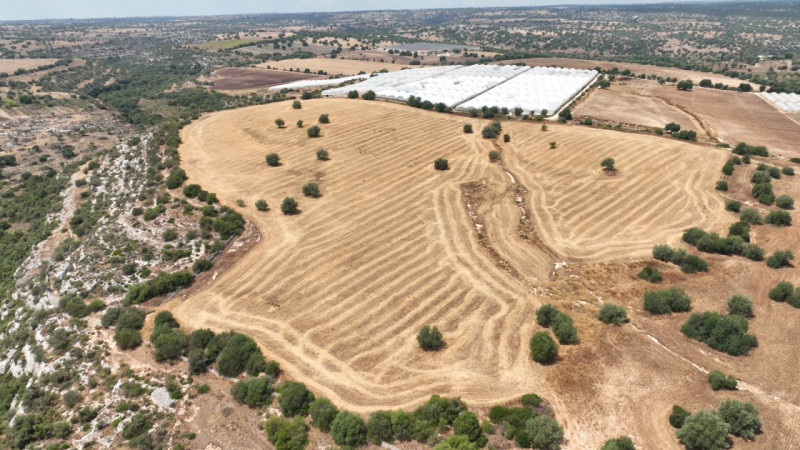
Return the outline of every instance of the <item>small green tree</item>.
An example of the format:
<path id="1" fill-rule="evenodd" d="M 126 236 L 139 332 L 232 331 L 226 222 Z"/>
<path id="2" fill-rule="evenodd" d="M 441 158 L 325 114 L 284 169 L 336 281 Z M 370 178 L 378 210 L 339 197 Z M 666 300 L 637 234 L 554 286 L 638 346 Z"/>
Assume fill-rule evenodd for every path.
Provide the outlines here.
<path id="1" fill-rule="evenodd" d="M 302 128 L 304 123 L 303 120 L 299 120 L 296 122 L 296 126 L 299 128 Z"/>
<path id="2" fill-rule="evenodd" d="M 260 199 L 255 202 L 255 205 L 258 211 L 266 211 L 268 210 L 268 206 L 267 202 L 264 199 Z"/>
<path id="3" fill-rule="evenodd" d="M 276 124 L 278 128 L 284 128 L 285 124 L 285 121 L 282 119 L 279 118 L 275 120 L 275 124 Z"/>
<path id="4" fill-rule="evenodd" d="M 509 134 L 504 134 L 503 137 L 503 141 L 506 143 L 510 142 L 511 138 Z"/>
<path id="5" fill-rule="evenodd" d="M 672 122 L 669 123 L 664 126 L 664 130 L 673 133 L 680 131 L 681 127 L 679 124 Z"/>
<path id="6" fill-rule="evenodd" d="M 278 386 L 278 392 L 281 394 L 278 401 L 282 412 L 286 417 L 298 416 L 302 417 L 307 415 L 310 403 L 315 399 L 314 394 L 306 388 L 305 384 L 291 381 L 286 381 Z"/>
<path id="7" fill-rule="evenodd" d="M 637 277 L 643 279 L 652 283 L 657 283 L 663 281 L 663 276 L 657 268 L 649 267 L 645 267 L 639 273 Z"/>
<path id="8" fill-rule="evenodd" d="M 775 205 L 783 209 L 793 209 L 794 201 L 792 197 L 788 195 L 780 195 L 775 200 Z M 788 221 L 791 222 L 791 219 Z"/>
<path id="9" fill-rule="evenodd" d="M 290 215 L 298 213 L 298 202 L 294 198 L 290 197 L 285 197 L 281 205 L 281 210 L 284 215 Z"/>
<path id="10" fill-rule="evenodd" d="M 600 164 L 604 171 L 615 171 L 615 161 L 614 159 L 609 157 L 602 160 Z"/>
<path id="11" fill-rule="evenodd" d="M 627 320 L 627 311 L 624 306 L 606 303 L 599 309 L 597 317 L 604 323 L 609 324 L 619 325 Z"/>
<path id="12" fill-rule="evenodd" d="M 489 153 L 489 157 L 491 161 L 496 161 L 499 157 L 499 152 L 498 152 L 495 150 L 491 150 Z"/>
<path id="13" fill-rule="evenodd" d="M 307 428 L 302 417 L 295 417 L 290 420 L 283 417 L 276 416 L 267 420 L 265 424 L 265 428 L 269 441 L 275 446 L 276 450 L 304 450 L 308 443 L 307 432 Z"/>
<path id="14" fill-rule="evenodd" d="M 210 270 L 213 267 L 213 263 L 209 260 L 204 258 L 200 258 L 194 262 L 192 267 L 194 272 L 197 273 Z"/>
<path id="15" fill-rule="evenodd" d="M 465 410 L 460 413 L 453 423 L 454 434 L 467 436 L 470 441 L 481 447 L 485 446 L 488 440 L 483 431 L 476 415 L 472 411 Z"/>
<path id="16" fill-rule="evenodd" d="M 548 129 L 547 125 L 546 124 L 542 124 L 541 129 L 541 131 L 547 131 Z"/>
<path id="17" fill-rule="evenodd" d="M 549 145 L 551 149 L 555 149 L 557 146 L 557 142 L 553 141 L 549 143 Z"/>
<path id="18" fill-rule="evenodd" d="M 316 183 L 307 183 L 302 187 L 302 191 L 303 195 L 310 197 L 317 198 L 321 195 L 319 187 Z"/>
<path id="19" fill-rule="evenodd" d="M 463 127 L 463 131 L 468 134 L 473 133 L 473 128 L 471 124 L 465 124 Z"/>
<path id="20" fill-rule="evenodd" d="M 685 410 L 685 409 L 678 405 L 673 405 L 671 413 L 669 416 L 669 421 L 671 426 L 675 428 L 681 428 L 684 424 L 686 420 L 690 415 L 689 411 Z"/>
<path id="21" fill-rule="evenodd" d="M 295 109 L 301 109 L 302 107 L 302 103 L 298 100 L 294 100 L 292 104 L 292 108 Z"/>
<path id="22" fill-rule="evenodd" d="M 730 426 L 730 433 L 745 439 L 753 439 L 761 430 L 762 423 L 759 412 L 752 403 L 748 402 L 743 403 L 733 399 L 729 398 L 721 403 L 716 412 L 724 422 Z"/>
<path id="23" fill-rule="evenodd" d="M 784 302 L 788 300 L 792 297 L 794 290 L 793 285 L 789 282 L 785 281 L 781 281 L 773 288 L 769 291 L 768 295 L 770 299 L 780 302 Z"/>
<path id="24" fill-rule="evenodd" d="M 326 124 L 330 123 L 329 116 L 328 114 L 321 114 L 318 120 L 320 122 L 318 123 Z"/>
<path id="25" fill-rule="evenodd" d="M 318 126 L 314 125 L 315 126 L 312 126 L 307 129 L 307 133 L 308 137 L 313 138 L 319 137 L 320 133 L 320 129 Z"/>
<path id="26" fill-rule="evenodd" d="M 558 346 L 547 332 L 537 332 L 531 339 L 529 345 L 532 358 L 539 363 L 547 364 L 555 362 L 558 356 Z"/>
<path id="27" fill-rule="evenodd" d="M 626 436 L 621 436 L 621 437 L 609 439 L 605 443 L 600 450 L 636 450 L 632 440 Z"/>
<path id="28" fill-rule="evenodd" d="M 561 441 L 564 435 L 564 429 L 552 418 L 545 415 L 539 415 L 525 422 L 525 429 L 526 433 L 530 439 L 531 447 L 539 449 L 558 449 Z"/>
<path id="29" fill-rule="evenodd" d="M 748 208 L 750 209 L 745 209 L 741 211 L 740 216 L 740 220 L 751 224 L 752 225 L 757 225 L 761 224 L 763 220 L 761 215 L 758 210 L 753 208 Z"/>
<path id="30" fill-rule="evenodd" d="M 790 226 L 792 222 L 791 215 L 787 211 L 779 210 L 773 210 L 765 217 L 764 221 L 769 224 L 780 227 L 781 226 Z"/>
<path id="31" fill-rule="evenodd" d="M 362 418 L 348 411 L 340 411 L 334 420 L 331 425 L 331 436 L 336 444 L 341 446 L 358 447 L 362 445 L 366 440 L 367 430 L 366 426 Z"/>
<path id="32" fill-rule="evenodd" d="M 681 429 L 675 432 L 681 443 L 688 449 L 721 450 L 729 448 L 728 435 L 731 427 L 715 412 L 705 410 L 701 410 L 687 417 Z"/>
<path id="33" fill-rule="evenodd" d="M 374 445 L 379 445 L 383 442 L 393 442 L 393 433 L 391 419 L 391 414 L 387 411 L 376 411 L 371 413 L 369 418 L 366 424 L 368 432 L 368 436 Z"/>
<path id="34" fill-rule="evenodd" d="M 722 389 L 729 390 L 735 390 L 738 383 L 737 382 L 736 378 L 730 375 L 726 375 L 722 372 L 718 370 L 712 370 L 707 377 L 710 384 L 713 390 L 717 391 Z"/>
<path id="35" fill-rule="evenodd" d="M 361 96 L 363 100 L 375 100 L 376 96 L 375 92 L 371 90 L 369 90 L 363 94 Z"/>
<path id="36" fill-rule="evenodd" d="M 417 336 L 417 340 L 421 348 L 426 351 L 435 351 L 441 349 L 444 345 L 443 337 L 437 326 L 431 327 L 425 324 L 421 329 Z"/>
<path id="37" fill-rule="evenodd" d="M 329 155 L 327 151 L 323 149 L 318 149 L 316 153 L 316 156 L 318 160 L 325 161 L 329 159 Z"/>
<path id="38" fill-rule="evenodd" d="M 727 300 L 727 306 L 729 314 L 734 315 L 738 315 L 746 317 L 752 317 L 753 315 L 752 309 L 753 301 L 748 295 L 735 293 Z"/>
<path id="39" fill-rule="evenodd" d="M 276 153 L 271 153 L 267 155 L 266 155 L 265 159 L 267 164 L 272 167 L 276 167 L 280 165 L 280 158 L 278 154 Z"/>
<path id="40" fill-rule="evenodd" d="M 338 408 L 327 398 L 318 398 L 309 404 L 309 413 L 311 417 L 313 425 L 324 432 L 330 431 L 331 424 L 339 412 Z"/>
<path id="41" fill-rule="evenodd" d="M 351 90 L 353 91 L 349 91 L 347 97 L 350 99 L 355 99 L 359 98 L 359 92 L 356 90 Z"/>
<path id="42" fill-rule="evenodd" d="M 441 158 L 437 158 L 434 162 L 434 166 L 436 170 L 448 170 L 449 168 L 449 163 L 447 159 Z"/>
<path id="43" fill-rule="evenodd" d="M 792 265 L 791 264 L 790 261 L 794 259 L 793 253 L 789 250 L 777 250 L 771 255 L 767 259 L 767 265 L 771 268 L 780 268 Z"/>
<path id="44" fill-rule="evenodd" d="M 540 326 L 550 327 L 554 321 L 556 317 L 560 312 L 557 307 L 549 303 L 546 303 L 538 308 L 536 312 L 536 316 L 537 322 Z"/>

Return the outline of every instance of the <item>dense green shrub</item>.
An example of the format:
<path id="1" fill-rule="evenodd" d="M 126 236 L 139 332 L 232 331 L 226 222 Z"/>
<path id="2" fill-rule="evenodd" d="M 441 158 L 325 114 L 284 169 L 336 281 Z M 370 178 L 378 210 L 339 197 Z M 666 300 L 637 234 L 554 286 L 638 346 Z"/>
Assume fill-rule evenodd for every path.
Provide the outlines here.
<path id="1" fill-rule="evenodd" d="M 491 161 L 496 161 L 498 158 L 499 160 L 499 152 L 498 152 L 495 150 L 491 150 L 488 155 Z"/>
<path id="2" fill-rule="evenodd" d="M 369 418 L 366 424 L 368 433 L 368 438 L 374 445 L 379 445 L 383 442 L 393 442 L 393 434 L 390 411 L 376 411 L 371 413 Z"/>
<path id="3" fill-rule="evenodd" d="M 281 210 L 284 215 L 292 215 L 298 213 L 298 202 L 294 198 L 290 197 L 285 197 L 281 205 Z"/>
<path id="4" fill-rule="evenodd" d="M 484 138 L 491 139 L 495 138 L 499 135 L 502 130 L 502 126 L 499 122 L 495 121 L 488 125 L 482 129 L 482 137 Z"/>
<path id="5" fill-rule="evenodd" d="M 278 388 L 278 392 L 281 394 L 279 398 L 279 403 L 281 410 L 285 416 L 289 417 L 297 415 L 302 417 L 307 415 L 309 406 L 315 399 L 314 394 L 306 388 L 305 384 L 297 382 L 287 381 L 281 384 Z"/>
<path id="6" fill-rule="evenodd" d="M 793 176 L 794 174 L 794 169 L 790 167 L 783 167 L 781 170 L 782 173 L 786 175 Z"/>
<path id="7" fill-rule="evenodd" d="M 639 273 L 637 277 L 643 279 L 652 283 L 656 283 L 663 280 L 663 276 L 657 268 L 649 267 L 645 267 Z"/>
<path id="8" fill-rule="evenodd" d="M 443 337 L 437 326 L 431 327 L 425 324 L 421 329 L 417 336 L 417 340 L 421 349 L 428 351 L 435 351 L 441 349 L 444 345 Z"/>
<path id="9" fill-rule="evenodd" d="M 740 212 L 742 204 L 741 202 L 734 200 L 730 200 L 726 202 L 725 210 L 735 212 Z"/>
<path id="10" fill-rule="evenodd" d="M 169 189 L 174 189 L 180 187 L 186 179 L 188 179 L 184 170 L 180 168 L 173 168 L 170 173 L 166 179 L 166 187 Z"/>
<path id="11" fill-rule="evenodd" d="M 621 437 L 609 439 L 605 443 L 600 450 L 636 450 L 632 440 L 626 436 L 621 436 Z"/>
<path id="12" fill-rule="evenodd" d="M 738 236 L 742 238 L 744 242 L 750 242 L 750 236 L 749 232 L 750 228 L 750 224 L 748 222 L 740 221 L 729 226 L 729 236 L 733 235 Z"/>
<path id="13" fill-rule="evenodd" d="M 750 209 L 745 209 L 741 211 L 740 216 L 740 220 L 751 224 L 752 225 L 758 225 L 762 223 L 763 219 L 758 210 L 753 208 L 748 208 Z"/>
<path id="14" fill-rule="evenodd" d="M 753 301 L 749 296 L 736 293 L 729 298 L 727 302 L 728 313 L 732 315 L 738 315 L 746 317 L 752 317 L 753 315 L 752 309 Z"/>
<path id="15" fill-rule="evenodd" d="M 441 158 L 437 158 L 434 162 L 434 168 L 437 170 L 448 170 L 449 168 L 449 163 L 447 159 Z"/>
<path id="16" fill-rule="evenodd" d="M 348 411 L 340 411 L 334 420 L 331 425 L 331 436 L 336 444 L 341 446 L 358 447 L 362 445 L 366 440 L 367 430 L 366 426 L 362 418 Z"/>
<path id="17" fill-rule="evenodd" d="M 267 211 L 268 209 L 268 205 L 267 203 L 264 199 L 260 199 L 255 202 L 255 205 L 258 211 Z"/>
<path id="18" fill-rule="evenodd" d="M 788 195 L 780 195 L 775 200 L 775 205 L 783 209 L 793 209 L 794 201 L 792 197 Z M 791 218 L 789 220 L 791 223 Z"/>
<path id="19" fill-rule="evenodd" d="M 792 284 L 786 281 L 781 281 L 773 288 L 769 291 L 768 295 L 770 299 L 780 302 L 788 301 L 792 297 L 794 290 L 794 288 Z"/>
<path id="20" fill-rule="evenodd" d="M 330 123 L 329 116 L 328 114 L 321 114 L 318 120 L 320 122 L 318 123 L 326 124 Z"/>
<path id="21" fill-rule="evenodd" d="M 547 303 L 538 308 L 536 312 L 537 322 L 540 326 L 550 327 L 557 316 L 560 312 L 557 307 L 549 303 Z"/>
<path id="22" fill-rule="evenodd" d="M 715 412 L 705 410 L 701 410 L 687 417 L 681 428 L 676 433 L 681 443 L 688 449 L 720 450 L 729 448 L 728 437 L 730 426 Z"/>
<path id="23" fill-rule="evenodd" d="M 295 109 L 300 109 L 302 108 L 302 104 L 301 101 L 297 100 L 294 100 L 292 103 L 292 108 Z"/>
<path id="24" fill-rule="evenodd" d="M 320 134 L 321 128 L 315 125 L 310 127 L 307 130 L 307 134 L 309 138 L 315 138 L 320 136 Z"/>
<path id="25" fill-rule="evenodd" d="M 141 303 L 154 297 L 172 292 L 191 283 L 194 277 L 189 271 L 179 271 L 172 273 L 161 272 L 154 278 L 142 283 L 130 285 L 122 304 L 129 305 Z"/>
<path id="26" fill-rule="evenodd" d="M 692 314 L 681 328 L 681 332 L 688 337 L 705 343 L 717 350 L 736 356 L 747 354 L 753 348 L 758 346 L 757 338 L 751 334 L 747 333 L 749 325 L 747 318 L 736 315 L 723 315 L 715 312 L 707 311 L 705 312 Z"/>
<path id="27" fill-rule="evenodd" d="M 327 398 L 317 398 L 309 404 L 309 413 L 311 417 L 311 424 L 324 432 L 329 432 L 332 423 L 339 411 L 337 407 Z"/>
<path id="28" fill-rule="evenodd" d="M 685 422 L 685 421 L 690 415 L 689 411 L 685 410 L 685 409 L 678 405 L 673 405 L 672 411 L 669 417 L 669 421 L 671 426 L 675 428 L 681 428 Z"/>
<path id="29" fill-rule="evenodd" d="M 564 435 L 564 429 L 552 418 L 545 415 L 540 415 L 526 421 L 525 430 L 530 440 L 531 446 L 538 449 L 557 449 Z"/>
<path id="30" fill-rule="evenodd" d="M 280 165 L 280 158 L 278 154 L 276 153 L 268 153 L 265 158 L 267 165 L 271 166 L 272 167 L 276 167 Z"/>
<path id="31" fill-rule="evenodd" d="M 764 250 L 754 244 L 745 244 L 742 248 L 742 255 L 747 258 L 754 261 L 760 261 L 764 259 Z"/>
<path id="32" fill-rule="evenodd" d="M 304 450 L 308 444 L 307 427 L 304 421 L 301 417 L 296 417 L 290 420 L 283 417 L 272 417 L 266 421 L 265 428 L 269 441 L 275 446 L 276 450 Z"/>
<path id="33" fill-rule="evenodd" d="M 765 217 L 764 222 L 777 226 L 790 226 L 792 222 L 791 215 L 787 211 L 779 210 L 773 210 Z"/>
<path id="34" fill-rule="evenodd" d="M 685 312 L 690 310 L 691 304 L 691 299 L 682 289 L 675 287 L 662 290 L 652 290 L 644 292 L 644 309 L 654 314 L 664 314 L 672 312 Z"/>
<path id="35" fill-rule="evenodd" d="M 751 177 L 751 183 L 755 184 L 764 183 L 768 183 L 772 180 L 768 172 L 764 170 L 756 170 Z"/>
<path id="36" fill-rule="evenodd" d="M 552 329 L 560 344 L 564 345 L 575 344 L 579 342 L 578 332 L 576 327 L 574 325 L 573 320 L 567 313 L 559 313 L 552 322 Z"/>
<path id="37" fill-rule="evenodd" d="M 662 244 L 654 246 L 652 253 L 654 258 L 661 261 L 666 262 L 670 262 L 674 254 L 674 250 L 666 244 Z"/>
<path id="38" fill-rule="evenodd" d="M 473 128 L 471 124 L 465 124 L 463 127 L 464 134 L 465 133 L 473 133 Z"/>
<path id="39" fill-rule="evenodd" d="M 272 395 L 273 389 L 269 378 L 265 377 L 254 378 L 238 381 L 231 386 L 230 391 L 231 395 L 237 402 L 242 403 L 248 406 L 258 408 L 266 406 L 270 404 L 272 400 Z"/>
<path id="40" fill-rule="evenodd" d="M 362 99 L 367 100 L 374 100 L 376 97 L 375 91 L 369 90 L 363 94 L 361 95 Z"/>
<path id="41" fill-rule="evenodd" d="M 619 325 L 627 320 L 627 311 L 624 306 L 606 303 L 599 309 L 597 317 L 604 323 Z"/>
<path id="42" fill-rule="evenodd" d="M 284 128 L 285 124 L 285 122 L 283 119 L 279 118 L 277 119 L 276 119 L 274 123 L 276 124 L 278 128 Z"/>
<path id="43" fill-rule="evenodd" d="M 721 403 L 716 412 L 724 422 L 730 426 L 730 433 L 745 439 L 753 439 L 757 433 L 761 432 L 762 423 L 759 412 L 752 403 L 748 402 L 743 403 L 733 399 L 729 398 Z"/>
<path id="44" fill-rule="evenodd" d="M 248 362 L 253 354 L 261 354 L 261 351 L 253 339 L 247 336 L 237 333 L 230 333 L 224 346 L 219 352 L 216 358 L 217 369 L 222 376 L 231 377 L 235 377 L 244 372 Z M 208 343 L 210 348 L 214 340 Z M 220 334 L 214 337 L 222 337 Z"/>
<path id="45" fill-rule="evenodd" d="M 327 151 L 323 149 L 318 149 L 316 152 L 316 156 L 318 160 L 325 161 L 329 160 L 329 155 Z"/>
<path id="46" fill-rule="evenodd" d="M 531 339 L 529 345 L 532 358 L 539 363 L 547 364 L 555 362 L 558 356 L 558 346 L 547 332 L 537 332 Z"/>
<path id="47" fill-rule="evenodd" d="M 771 268 L 780 268 L 792 265 L 791 264 L 790 261 L 794 259 L 793 253 L 789 250 L 777 250 L 767 258 L 767 265 Z"/>
<path id="48" fill-rule="evenodd" d="M 723 180 L 717 181 L 715 188 L 717 190 L 724 191 L 728 191 L 728 185 L 727 181 Z"/>
<path id="49" fill-rule="evenodd" d="M 460 413 L 453 423 L 453 429 L 455 434 L 465 436 L 472 442 L 478 445 L 478 447 L 484 447 L 488 441 L 481 427 L 477 417 L 473 412 L 466 410 Z"/>
<path id="50" fill-rule="evenodd" d="M 200 258 L 194 262 L 192 267 L 194 272 L 197 273 L 210 270 L 213 267 L 213 263 L 209 260 L 204 258 Z"/>
<path id="51" fill-rule="evenodd" d="M 737 382 L 736 378 L 730 375 L 726 375 L 722 372 L 718 370 L 713 370 L 709 372 L 707 377 L 710 384 L 713 390 L 717 391 L 722 389 L 729 390 L 735 390 L 738 383 Z"/>
<path id="52" fill-rule="evenodd" d="M 542 401 L 541 397 L 534 393 L 529 393 L 531 394 L 526 394 L 521 397 L 520 402 L 522 405 L 530 408 L 535 407 L 540 405 Z"/>

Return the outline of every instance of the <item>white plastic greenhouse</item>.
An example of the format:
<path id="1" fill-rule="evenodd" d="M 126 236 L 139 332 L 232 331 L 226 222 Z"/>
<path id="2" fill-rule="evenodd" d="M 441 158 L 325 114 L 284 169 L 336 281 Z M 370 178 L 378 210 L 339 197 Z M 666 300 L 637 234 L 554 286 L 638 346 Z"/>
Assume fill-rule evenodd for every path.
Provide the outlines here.
<path id="1" fill-rule="evenodd" d="M 358 84 L 322 91 L 324 97 L 341 96 L 354 89 L 362 93 L 372 90 L 378 97 L 392 100 L 405 101 L 411 96 L 435 103 L 443 103 L 450 107 L 465 110 L 486 106 L 513 109 L 518 107 L 527 112 L 539 112 L 545 108 L 552 113 L 569 101 L 596 77 L 597 71 L 589 70 L 538 67 L 491 65 L 471 65 L 467 66 L 443 66 L 404 70 L 397 72 L 375 75 Z"/>
<path id="2" fill-rule="evenodd" d="M 353 80 L 365 79 L 370 77 L 369 73 L 368 74 L 357 75 L 333 79 L 311 80 L 303 80 L 269 87 L 269 90 L 294 89 L 299 89 L 311 87 L 321 87 L 340 84 L 341 83 Z"/>
<path id="3" fill-rule="evenodd" d="M 762 93 L 761 95 L 769 100 L 781 109 L 788 112 L 800 112 L 800 95 L 792 93 Z"/>

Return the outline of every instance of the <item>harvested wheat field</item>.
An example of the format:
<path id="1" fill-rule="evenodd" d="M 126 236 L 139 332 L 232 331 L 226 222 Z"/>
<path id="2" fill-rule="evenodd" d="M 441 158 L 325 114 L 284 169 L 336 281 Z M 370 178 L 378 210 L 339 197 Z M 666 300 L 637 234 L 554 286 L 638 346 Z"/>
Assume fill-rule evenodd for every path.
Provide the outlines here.
<path id="1" fill-rule="evenodd" d="M 459 396 L 479 410 L 535 391 L 549 402 L 566 431 L 566 448 L 596 448 L 611 435 L 629 434 L 643 448 L 677 448 L 677 439 L 666 419 L 674 402 L 692 409 L 717 407 L 722 398 L 708 388 L 704 373 L 691 364 L 697 359 L 705 366 L 718 366 L 719 354 L 677 332 L 684 315 L 653 319 L 641 310 L 641 293 L 647 283 L 635 278 L 654 243 L 679 241 L 682 229 L 692 225 L 721 230 L 731 220 L 713 186 L 727 154 L 722 150 L 661 138 L 555 124 L 541 132 L 539 123 L 503 122 L 512 139 L 508 144 L 482 139 L 477 131 L 489 121 L 423 111 L 397 104 L 341 99 L 304 100 L 302 110 L 293 110 L 288 102 L 213 113 L 183 129 L 182 164 L 191 179 L 230 204 L 241 197 L 247 206 L 239 209 L 259 231 L 249 251 L 235 243 L 214 263 L 216 268 L 165 304 L 188 329 L 238 330 L 254 337 L 290 378 L 303 381 L 318 395 L 331 398 L 338 406 L 364 414 L 380 408 L 414 408 L 432 394 Z M 558 363 L 546 367 L 531 361 L 527 343 L 536 330 L 535 308 L 548 301 L 571 313 L 581 334 L 580 345 L 562 346 Z M 756 444 L 785 444 L 800 433 L 784 409 L 793 407 L 750 390 L 727 395 L 756 402 L 764 418 L 766 435 L 757 437 Z M 665 283 L 692 282 L 701 302 L 711 302 L 706 286 L 718 287 L 720 270 L 733 277 L 740 270 L 712 260 L 713 272 L 693 278 L 664 266 Z M 619 327 L 602 325 L 594 316 L 604 300 L 628 305 L 632 323 Z M 421 352 L 414 337 L 424 324 L 437 324 L 445 336 L 446 348 L 436 353 Z M 308 138 L 304 128 L 274 126 L 278 117 L 293 125 L 300 118 L 310 127 L 323 112 L 331 116 L 318 139 Z M 283 216 L 279 204 L 286 195 L 299 200 L 300 215 Z M 600 170 L 599 161 L 608 155 L 616 159 L 619 172 L 611 177 Z M 310 181 L 318 183 L 323 196 L 315 199 L 301 196 L 301 186 Z M 451 170 L 434 171 L 433 159 L 448 158 Z M 268 167 L 263 156 L 278 152 L 282 166 Z M 490 163 L 487 151 L 499 148 L 503 163 Z M 259 213 L 252 204 L 263 197 L 271 210 Z M 330 161 L 318 161 L 314 153 L 321 147 L 330 153 Z M 464 134 L 463 124 L 471 123 L 477 133 Z M 774 334 L 776 342 L 786 342 L 789 333 Z M 667 348 L 655 342 L 648 334 L 667 341 Z M 759 369 L 746 366 L 743 376 Z M 770 356 L 758 349 L 761 362 Z"/>
<path id="2" fill-rule="evenodd" d="M 384 69 L 391 71 L 397 71 L 404 67 L 409 67 L 408 63 L 397 62 L 392 64 L 391 59 L 385 62 L 367 60 L 345 59 L 332 59 L 328 57 L 317 57 L 319 58 L 301 59 L 287 59 L 279 61 L 271 61 L 259 64 L 259 67 L 268 67 L 285 70 L 291 69 L 303 71 L 307 68 L 315 73 L 321 70 L 330 75 L 355 75 L 363 72 L 368 73 L 377 72 Z"/>
<path id="3" fill-rule="evenodd" d="M 49 58 L 26 58 L 22 59 L 0 59 L 0 72 L 6 73 L 10 75 L 18 69 L 33 69 L 40 66 L 52 64 L 57 61 L 57 59 Z"/>

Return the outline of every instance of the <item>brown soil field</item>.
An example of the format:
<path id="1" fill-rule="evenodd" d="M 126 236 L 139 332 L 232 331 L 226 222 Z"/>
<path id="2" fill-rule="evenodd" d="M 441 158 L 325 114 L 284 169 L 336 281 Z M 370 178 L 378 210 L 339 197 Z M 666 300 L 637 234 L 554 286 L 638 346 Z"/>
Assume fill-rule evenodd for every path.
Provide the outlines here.
<path id="1" fill-rule="evenodd" d="M 286 71 L 250 68 L 225 68 L 217 71 L 212 74 L 212 80 L 214 83 L 214 88 L 218 90 L 242 90 L 259 88 L 306 79 L 321 79 L 325 77 L 316 75 Z"/>
<path id="2" fill-rule="evenodd" d="M 723 208 L 724 197 L 712 189 L 728 153 L 719 149 L 650 136 L 554 124 L 545 132 L 533 123 L 503 122 L 513 141 L 502 145 L 461 131 L 466 122 L 478 130 L 488 121 L 422 111 L 397 104 L 336 99 L 306 100 L 298 111 L 285 102 L 209 114 L 182 130 L 181 162 L 191 180 L 216 193 L 226 205 L 241 197 L 247 206 L 239 209 L 257 230 L 230 247 L 211 271 L 165 305 L 187 329 L 237 330 L 251 335 L 280 363 L 288 378 L 302 380 L 318 395 L 329 397 L 339 406 L 364 414 L 379 408 L 414 408 L 432 394 L 460 396 L 483 416 L 490 405 L 515 401 L 522 393 L 537 392 L 549 402 L 566 431 L 565 448 L 597 448 L 609 437 L 627 434 L 642 448 L 680 448 L 666 417 L 675 402 L 691 410 L 714 408 L 727 396 L 756 403 L 764 421 L 764 433 L 751 442 L 735 439 L 736 448 L 790 448 L 800 441 L 800 393 L 793 386 L 800 349 L 790 331 L 800 326 L 800 311 L 768 299 L 765 292 L 781 279 L 800 281 L 795 269 L 773 270 L 742 258 L 706 255 L 712 270 L 694 276 L 647 258 L 653 243 L 678 243 L 682 229 L 694 225 L 721 232 L 737 219 Z M 680 285 L 694 298 L 694 310 L 724 310 L 725 300 L 735 291 L 753 296 L 757 313 L 750 326 L 762 344 L 748 356 L 733 358 L 682 336 L 679 329 L 688 314 L 654 317 L 641 309 L 641 294 L 653 286 L 635 277 L 644 265 L 657 265 L 664 274 L 663 286 Z M 536 330 L 534 309 L 548 301 L 571 313 L 580 332 L 581 344 L 562 347 L 558 363 L 547 367 L 531 362 L 527 342 Z M 800 234 L 793 228 L 778 229 L 755 227 L 753 240 L 770 252 L 777 248 L 800 248 Z M 435 354 L 420 351 L 414 337 L 423 324 L 437 324 L 443 332 L 448 346 Z M 609 301 L 627 306 L 632 322 L 619 327 L 603 325 L 594 317 L 601 303 Z M 703 369 L 730 372 L 742 381 L 739 392 L 714 392 L 708 386 Z M 331 114 L 320 138 L 310 140 L 303 129 L 274 127 L 275 118 L 312 124 L 321 113 Z M 286 195 L 299 200 L 301 214 L 281 216 L 278 205 Z M 599 170 L 599 161 L 608 155 L 615 158 L 620 172 L 610 177 Z M 310 181 L 320 184 L 322 198 L 302 198 L 301 186 Z M 452 170 L 436 173 L 431 163 L 437 156 L 449 159 Z M 800 192 L 791 178 L 776 181 L 776 191 Z M 272 151 L 281 155 L 281 167 L 267 167 L 263 157 Z M 260 213 L 252 205 L 259 197 L 267 200 L 272 210 Z M 499 148 L 503 163 L 489 163 L 486 153 Z M 330 161 L 318 161 L 314 154 L 319 147 L 330 151 Z M 746 177 L 750 168 L 738 168 L 734 177 Z"/>
<path id="3" fill-rule="evenodd" d="M 614 82 L 609 89 L 595 89 L 584 100 L 580 101 L 573 113 L 576 117 L 586 116 L 602 120 L 641 125 L 648 127 L 663 128 L 667 123 L 674 122 L 680 124 L 682 128 L 696 130 L 700 139 L 710 138 L 704 131 L 701 123 L 689 114 L 646 92 L 653 86 L 651 82 L 640 80 Z M 645 89 L 638 89 L 634 86 L 645 86 Z"/>
<path id="4" fill-rule="evenodd" d="M 331 75 L 343 74 L 344 75 L 355 75 L 361 72 L 371 73 L 385 69 L 389 71 L 397 71 L 404 67 L 410 67 L 407 63 L 403 63 L 399 61 L 393 64 L 388 57 L 385 62 L 367 60 L 347 59 L 315 58 L 308 59 L 287 59 L 279 61 L 270 61 L 260 64 L 259 67 L 268 67 L 286 70 L 290 68 L 304 70 L 308 67 L 313 73 L 322 70 Z"/>
<path id="5" fill-rule="evenodd" d="M 690 111 L 704 123 L 704 127 L 712 134 L 733 146 L 742 141 L 757 145 L 766 145 L 770 151 L 790 157 L 800 157 L 800 151 L 796 145 L 800 140 L 800 125 L 786 114 L 778 110 L 766 100 L 756 93 L 743 93 L 701 88 L 696 88 L 689 92 L 679 91 L 671 86 L 657 86 L 652 90 L 653 95 L 685 110 Z"/>
<path id="6" fill-rule="evenodd" d="M 648 75 L 653 74 L 663 77 L 674 77 L 680 80 L 691 79 L 697 84 L 703 79 L 709 79 L 714 83 L 720 82 L 732 86 L 737 86 L 744 81 L 739 79 L 711 73 L 699 72 L 673 68 L 631 63 L 566 58 L 529 58 L 513 61 L 503 61 L 502 64 L 513 64 L 514 62 L 521 61 L 531 66 L 548 66 L 552 65 L 570 68 L 592 69 L 596 67 L 600 67 L 604 70 L 609 70 L 616 67 L 621 71 L 628 69 L 637 75 L 643 73 Z"/>
<path id="7" fill-rule="evenodd" d="M 48 58 L 26 58 L 24 59 L 0 59 L 0 72 L 4 72 L 10 75 L 18 69 L 32 69 L 40 66 L 54 63 L 58 59 Z"/>

